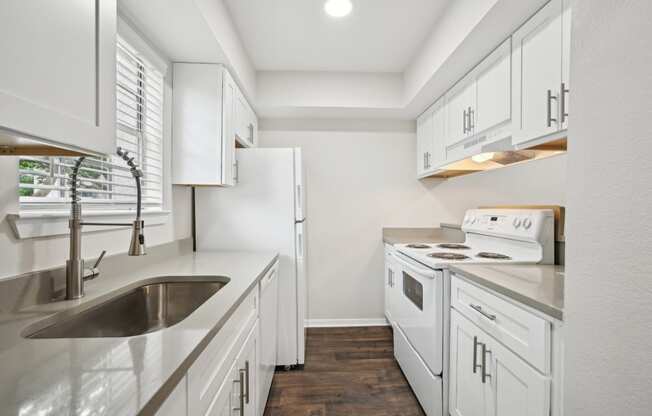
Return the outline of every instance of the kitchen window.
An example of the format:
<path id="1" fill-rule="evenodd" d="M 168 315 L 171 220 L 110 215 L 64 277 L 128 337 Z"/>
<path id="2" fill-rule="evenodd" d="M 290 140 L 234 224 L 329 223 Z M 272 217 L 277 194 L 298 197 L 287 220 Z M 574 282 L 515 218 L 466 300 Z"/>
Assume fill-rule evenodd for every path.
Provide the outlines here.
<path id="1" fill-rule="evenodd" d="M 161 210 L 163 203 L 163 154 L 164 74 L 142 54 L 122 37 L 118 36 L 116 52 L 116 144 L 128 151 L 143 172 L 142 185 L 143 210 Z M 21 211 L 68 211 L 70 203 L 70 185 L 69 176 L 76 157 L 22 156 L 19 161 L 19 202 Z M 136 186 L 128 167 L 116 154 L 105 157 L 87 157 L 80 171 L 80 195 L 86 211 L 109 211 L 122 212 L 136 209 Z"/>

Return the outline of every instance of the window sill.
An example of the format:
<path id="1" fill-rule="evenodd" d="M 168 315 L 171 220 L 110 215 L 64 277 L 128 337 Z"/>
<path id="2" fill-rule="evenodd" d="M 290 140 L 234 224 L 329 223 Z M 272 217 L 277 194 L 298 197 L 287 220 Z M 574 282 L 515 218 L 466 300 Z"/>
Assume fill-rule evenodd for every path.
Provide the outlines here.
<path id="1" fill-rule="evenodd" d="M 69 235 L 69 230 L 68 226 L 69 212 L 59 211 L 36 210 L 32 211 L 23 211 L 16 214 L 8 214 L 7 219 L 17 239 L 25 239 Z M 83 213 L 83 218 L 90 219 L 94 222 L 131 222 L 135 217 L 135 211 L 92 211 L 88 210 Z M 166 210 L 151 210 L 142 212 L 142 217 L 145 222 L 145 227 L 165 224 L 169 221 L 170 211 Z M 128 228 L 123 226 L 84 226 L 83 233 L 114 230 Z"/>

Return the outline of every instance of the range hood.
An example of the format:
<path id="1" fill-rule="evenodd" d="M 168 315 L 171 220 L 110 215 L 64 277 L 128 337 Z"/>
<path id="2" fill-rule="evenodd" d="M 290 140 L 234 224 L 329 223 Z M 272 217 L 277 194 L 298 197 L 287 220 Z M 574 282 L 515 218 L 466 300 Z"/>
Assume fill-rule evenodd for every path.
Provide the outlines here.
<path id="1" fill-rule="evenodd" d="M 507 145 L 502 141 L 492 144 L 483 147 L 479 153 L 464 159 L 448 164 L 429 177 L 449 178 L 479 172 L 497 169 L 504 167 L 541 159 L 565 153 L 567 149 L 567 139 L 563 138 L 523 149 L 514 148 L 511 144 Z"/>

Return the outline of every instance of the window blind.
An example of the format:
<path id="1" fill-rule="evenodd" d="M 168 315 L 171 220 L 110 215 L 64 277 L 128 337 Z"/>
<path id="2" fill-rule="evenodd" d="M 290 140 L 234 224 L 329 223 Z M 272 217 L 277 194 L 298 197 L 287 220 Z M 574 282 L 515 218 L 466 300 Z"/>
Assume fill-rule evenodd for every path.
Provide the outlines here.
<path id="1" fill-rule="evenodd" d="M 162 208 L 163 158 L 163 74 L 123 39 L 118 37 L 117 45 L 116 98 L 116 143 L 134 157 L 143 172 L 142 185 L 142 200 L 144 209 Z M 19 158 L 19 195 L 21 210 L 44 209 L 65 209 L 70 201 L 70 184 L 69 177 L 76 158 L 66 157 L 23 157 Z M 99 209 L 120 210 L 136 209 L 136 184 L 126 164 L 116 154 L 105 157 L 87 157 L 79 172 L 79 194 L 84 205 Z"/>

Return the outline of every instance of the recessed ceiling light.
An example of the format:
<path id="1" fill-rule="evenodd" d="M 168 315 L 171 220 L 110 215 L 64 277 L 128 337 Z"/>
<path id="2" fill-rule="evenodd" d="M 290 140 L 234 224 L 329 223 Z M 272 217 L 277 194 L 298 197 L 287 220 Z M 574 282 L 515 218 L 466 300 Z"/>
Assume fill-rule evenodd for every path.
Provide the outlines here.
<path id="1" fill-rule="evenodd" d="M 350 0 L 327 0 L 324 5 L 324 10 L 329 16 L 338 18 L 346 16 L 350 14 L 352 10 L 353 6 Z"/>

